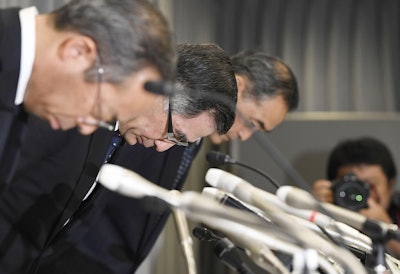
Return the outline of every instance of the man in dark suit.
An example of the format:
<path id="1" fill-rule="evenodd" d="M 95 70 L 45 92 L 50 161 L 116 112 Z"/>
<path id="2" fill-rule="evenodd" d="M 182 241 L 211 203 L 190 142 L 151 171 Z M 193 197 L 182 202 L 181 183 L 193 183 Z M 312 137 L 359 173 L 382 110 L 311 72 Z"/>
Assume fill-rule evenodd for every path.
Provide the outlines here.
<path id="1" fill-rule="evenodd" d="M 175 46 L 172 42 L 171 33 L 165 20 L 158 10 L 144 0 L 102 1 L 74 0 L 51 13 L 38 15 L 35 7 L 23 9 L 11 8 L 0 11 L 0 174 L 0 187 L 4 188 L 12 179 L 19 158 L 20 144 L 27 141 L 23 136 L 26 123 L 26 112 L 31 113 L 47 121 L 53 129 L 61 129 L 66 130 L 77 126 L 82 134 L 90 134 L 100 125 L 106 125 L 104 121 L 127 120 L 137 116 L 161 97 L 144 91 L 144 84 L 150 81 L 172 80 L 175 70 Z"/>
<path id="2" fill-rule="evenodd" d="M 82 136 L 74 129 L 64 132 L 53 131 L 47 124 L 37 119 L 29 119 L 27 133 L 31 144 L 23 144 L 22 149 L 23 160 L 19 164 L 14 180 L 0 201 L 0 246 L 4 251 L 0 256 L 0 270 L 9 273 L 130 273 L 144 258 L 158 234 L 153 232 L 160 229 L 160 225 L 166 217 L 165 207 L 161 207 L 162 212 L 158 215 L 154 215 L 142 209 L 137 201 L 119 201 L 119 197 L 94 183 L 100 166 L 105 160 L 139 170 L 150 179 L 166 188 L 181 188 L 181 179 L 185 174 L 175 174 L 181 164 L 181 160 L 168 152 L 154 160 L 154 154 L 164 150 L 175 144 L 184 148 L 190 158 L 194 156 L 199 145 L 198 139 L 214 132 L 225 133 L 234 122 L 237 88 L 229 57 L 217 45 L 178 45 L 178 66 L 177 81 L 180 87 L 173 96 L 162 101 L 166 107 L 163 116 L 168 116 L 167 121 L 161 119 L 153 109 L 143 112 L 141 116 L 131 120 L 119 121 L 120 133 L 131 143 L 139 142 L 143 145 L 131 147 L 118 137 L 118 132 L 98 131 L 89 136 Z M 147 129 L 150 122 L 164 129 L 164 133 L 159 135 Z M 126 209 L 132 217 L 129 221 L 119 217 L 127 214 Z M 108 151 L 109 145 L 116 149 L 111 155 Z M 150 147 L 146 149 L 142 146 L 155 146 L 156 150 Z M 187 166 L 180 168 L 187 173 Z M 191 161 L 182 161 L 185 166 Z"/>

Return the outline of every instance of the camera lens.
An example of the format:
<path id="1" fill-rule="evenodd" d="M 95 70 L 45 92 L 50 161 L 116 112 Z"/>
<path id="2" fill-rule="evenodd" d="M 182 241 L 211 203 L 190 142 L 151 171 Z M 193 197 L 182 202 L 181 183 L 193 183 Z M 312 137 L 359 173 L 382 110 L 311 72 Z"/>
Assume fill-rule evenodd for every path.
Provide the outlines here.
<path id="1" fill-rule="evenodd" d="M 348 209 L 356 211 L 367 207 L 367 201 L 369 194 L 369 185 L 364 182 L 360 180 L 353 174 L 347 174 L 342 178 L 334 183 L 333 188 L 335 204 Z"/>
<path id="2" fill-rule="evenodd" d="M 340 191 L 338 194 L 340 198 L 340 201 L 346 208 L 355 206 L 356 205 L 365 201 L 363 194 L 360 194 L 360 192 L 358 188 L 350 187 Z"/>

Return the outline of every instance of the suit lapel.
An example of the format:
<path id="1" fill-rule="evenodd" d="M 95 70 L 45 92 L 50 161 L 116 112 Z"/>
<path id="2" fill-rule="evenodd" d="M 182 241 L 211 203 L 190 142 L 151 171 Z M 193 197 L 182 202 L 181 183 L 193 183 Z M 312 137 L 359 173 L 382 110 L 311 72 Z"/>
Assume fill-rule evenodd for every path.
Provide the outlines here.
<path id="1" fill-rule="evenodd" d="M 50 237 L 49 238 L 50 242 L 63 227 L 66 221 L 73 217 L 74 214 L 78 209 L 82 203 L 84 198 L 92 186 L 95 181 L 97 175 L 100 168 L 104 162 L 105 156 L 113 136 L 114 132 L 105 131 L 100 129 L 95 132 L 92 136 L 90 144 L 89 152 L 84 166 L 73 193 Z"/>
<path id="2" fill-rule="evenodd" d="M 25 134 L 27 125 L 27 113 L 21 108 L 16 109 L 16 113 L 10 127 L 6 141 L 6 145 L 1 155 L 0 176 L 1 186 L 3 189 L 7 187 L 11 183 L 18 165 L 21 154 L 21 150 L 24 139 Z"/>
<path id="3" fill-rule="evenodd" d="M 20 67 L 21 36 L 21 32 L 19 18 L 19 9 L 14 8 L 0 11 L 0 159 L 4 152 L 6 145 L 6 143 L 11 126 L 14 119 L 14 101 L 18 82 Z"/>

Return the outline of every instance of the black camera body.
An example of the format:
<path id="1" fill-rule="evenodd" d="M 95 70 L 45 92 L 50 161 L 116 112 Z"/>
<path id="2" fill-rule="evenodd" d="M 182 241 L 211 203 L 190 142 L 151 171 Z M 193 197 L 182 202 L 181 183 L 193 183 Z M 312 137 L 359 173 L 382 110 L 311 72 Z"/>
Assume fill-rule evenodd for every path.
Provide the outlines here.
<path id="1" fill-rule="evenodd" d="M 352 173 L 348 173 L 340 179 L 333 182 L 332 188 L 334 199 L 334 203 L 339 206 L 346 208 L 353 211 L 357 211 L 363 208 L 368 208 L 367 201 L 369 196 L 370 188 L 368 184 L 360 180 Z"/>

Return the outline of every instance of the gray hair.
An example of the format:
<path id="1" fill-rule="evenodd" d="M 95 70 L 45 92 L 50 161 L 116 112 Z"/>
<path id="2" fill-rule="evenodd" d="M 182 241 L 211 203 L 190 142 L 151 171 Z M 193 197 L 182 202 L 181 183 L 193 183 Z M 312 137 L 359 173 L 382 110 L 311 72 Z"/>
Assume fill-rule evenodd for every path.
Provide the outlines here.
<path id="1" fill-rule="evenodd" d="M 189 117 L 194 117 L 206 111 L 210 113 L 214 119 L 219 134 L 225 134 L 230 128 L 234 122 L 237 97 L 237 85 L 229 57 L 221 48 L 214 44 L 202 44 L 198 45 L 184 44 L 177 45 L 178 58 L 177 63 L 177 81 L 180 86 L 179 92 L 171 97 L 171 108 L 173 112 Z"/>
<path id="2" fill-rule="evenodd" d="M 263 100 L 277 96 L 282 96 L 286 103 L 289 112 L 298 106 L 299 100 L 299 94 L 297 81 L 295 76 L 291 69 L 283 61 L 278 58 L 270 56 L 263 52 L 259 51 L 246 50 L 236 54 L 231 57 L 233 67 L 236 74 L 246 77 L 250 81 L 250 85 L 246 91 L 247 92 L 246 96 L 253 96 L 255 100 Z"/>
<path id="3" fill-rule="evenodd" d="M 151 4 L 145 0 L 74 0 L 52 12 L 55 28 L 61 31 L 65 30 L 77 32 L 92 38 L 96 42 L 100 61 L 105 70 L 104 75 L 104 81 L 120 83 L 124 78 L 146 66 L 154 66 L 166 80 L 173 79 L 175 72 L 175 45 L 172 40 L 172 35 L 167 22 L 160 12 Z M 86 76 L 88 80 L 95 81 L 96 63 L 94 67 L 88 70 Z"/>

